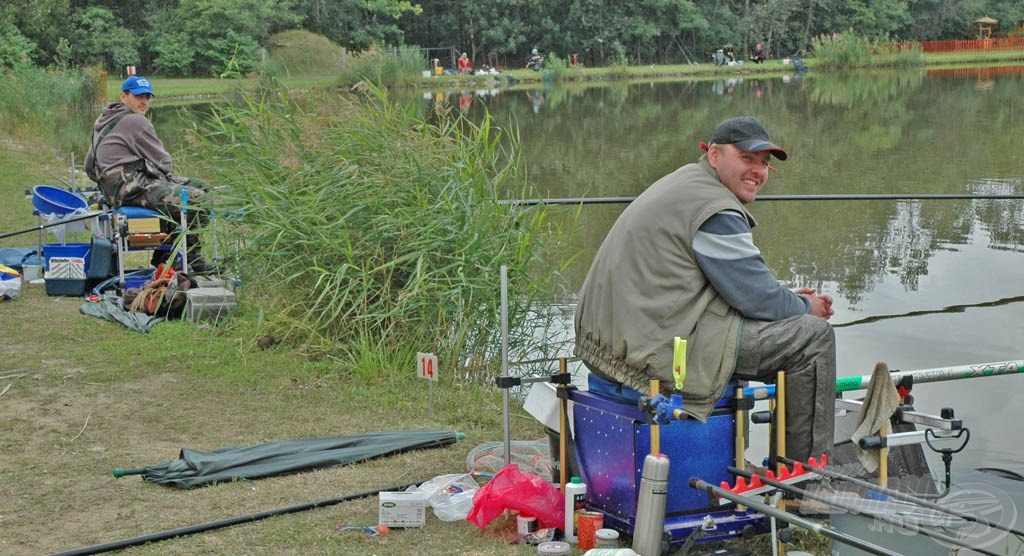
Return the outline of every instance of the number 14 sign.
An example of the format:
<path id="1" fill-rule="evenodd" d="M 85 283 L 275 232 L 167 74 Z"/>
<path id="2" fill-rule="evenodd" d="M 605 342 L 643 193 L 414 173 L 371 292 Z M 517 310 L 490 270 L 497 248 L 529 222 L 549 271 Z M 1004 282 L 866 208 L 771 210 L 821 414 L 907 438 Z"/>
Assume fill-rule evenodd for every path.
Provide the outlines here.
<path id="1" fill-rule="evenodd" d="M 418 353 L 417 358 L 418 362 L 417 367 L 417 373 L 420 378 L 428 379 L 434 381 L 438 380 L 437 360 L 436 355 L 429 353 Z"/>

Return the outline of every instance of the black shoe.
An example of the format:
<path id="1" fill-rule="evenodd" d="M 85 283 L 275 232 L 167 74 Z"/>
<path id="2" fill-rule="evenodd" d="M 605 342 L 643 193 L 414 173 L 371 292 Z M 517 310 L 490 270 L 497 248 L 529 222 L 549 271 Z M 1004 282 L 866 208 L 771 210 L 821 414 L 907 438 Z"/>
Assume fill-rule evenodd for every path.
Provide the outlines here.
<path id="1" fill-rule="evenodd" d="M 216 266 L 207 262 L 203 259 L 198 257 L 188 259 L 189 272 L 190 274 L 199 275 L 204 275 L 219 274 L 221 270 Z"/>

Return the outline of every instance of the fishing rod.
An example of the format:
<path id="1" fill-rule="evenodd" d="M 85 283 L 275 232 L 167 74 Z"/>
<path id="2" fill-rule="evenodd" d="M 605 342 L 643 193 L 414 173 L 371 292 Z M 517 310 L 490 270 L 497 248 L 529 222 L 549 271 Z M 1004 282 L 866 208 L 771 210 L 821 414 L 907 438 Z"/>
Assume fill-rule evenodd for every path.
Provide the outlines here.
<path id="1" fill-rule="evenodd" d="M 334 498 L 311 502 L 245 515 L 213 521 L 115 541 L 83 547 L 52 554 L 51 556 L 85 556 L 120 550 L 131 547 L 205 532 L 226 527 L 258 521 L 272 517 L 316 509 L 376 495 L 382 492 L 403 491 L 412 486 L 423 484 L 424 480 L 380 489 L 374 489 Z"/>
<path id="2" fill-rule="evenodd" d="M 889 373 L 895 383 L 899 383 L 904 377 L 909 377 L 915 384 L 975 378 L 1016 374 L 1024 373 L 1024 360 L 982 363 L 908 371 L 897 371 Z M 836 393 L 866 389 L 870 386 L 870 375 L 843 377 L 836 380 Z"/>
<path id="3" fill-rule="evenodd" d="M 970 364 L 957 366 L 927 369 L 904 371 L 895 370 L 890 373 L 894 383 L 899 383 L 906 377 L 913 384 L 1017 374 L 1024 374 L 1024 360 Z M 842 377 L 836 379 L 836 392 L 840 393 L 866 389 L 870 386 L 870 375 Z M 744 397 L 752 397 L 756 399 L 764 399 L 774 397 L 775 393 L 775 386 L 771 384 L 746 386 L 743 391 Z"/>
<path id="4" fill-rule="evenodd" d="M 817 194 L 795 195 L 761 195 L 756 198 L 757 201 L 840 201 L 863 200 L 993 200 L 1024 199 L 1024 193 L 1020 194 L 914 194 Z M 627 204 L 635 200 L 634 196 L 588 198 L 584 197 L 566 198 L 503 200 L 497 201 L 500 205 L 523 206 L 550 205 L 612 204 Z"/>
<path id="5" fill-rule="evenodd" d="M 902 519 L 864 508 L 859 509 L 850 504 L 840 503 L 836 497 L 830 498 L 809 490 L 800 488 L 765 476 L 730 466 L 726 470 L 732 474 L 750 479 L 753 475 L 758 475 L 763 484 L 794 494 L 803 498 L 813 500 L 842 511 L 853 514 L 860 514 L 906 530 L 910 530 L 914 533 L 920 533 L 930 538 L 956 546 L 973 550 L 987 556 L 1001 556 L 996 553 L 978 547 L 974 547 L 959 539 L 945 534 L 922 527 L 909 528 L 907 520 Z M 939 507 L 939 511 L 945 511 Z"/>
<path id="6" fill-rule="evenodd" d="M 754 498 L 749 498 L 710 484 L 700 479 L 690 478 L 689 485 L 693 488 L 705 491 L 710 494 L 727 499 L 736 503 L 753 509 L 763 514 L 800 527 L 870 553 L 882 556 L 902 556 L 901 554 L 884 547 L 869 542 L 809 519 L 803 518 L 779 509 Z"/>
<path id="7" fill-rule="evenodd" d="M 45 224 L 41 224 L 36 226 L 8 233 L 0 234 L 0 239 L 49 228 L 79 221 L 91 219 L 106 214 L 108 214 L 112 211 L 106 210 L 91 212 L 86 215 L 73 218 L 64 219 Z"/>
<path id="8" fill-rule="evenodd" d="M 805 470 L 826 478 L 846 481 L 856 486 L 864 488 L 901 501 L 910 502 L 929 509 L 933 509 L 965 520 L 1019 536 L 1024 537 L 1024 531 L 1011 526 L 999 524 L 980 516 L 971 514 L 943 506 L 926 499 L 876 484 L 826 468 L 820 468 L 804 465 Z M 776 459 L 782 463 L 791 466 L 798 462 L 785 456 L 780 455 Z"/>

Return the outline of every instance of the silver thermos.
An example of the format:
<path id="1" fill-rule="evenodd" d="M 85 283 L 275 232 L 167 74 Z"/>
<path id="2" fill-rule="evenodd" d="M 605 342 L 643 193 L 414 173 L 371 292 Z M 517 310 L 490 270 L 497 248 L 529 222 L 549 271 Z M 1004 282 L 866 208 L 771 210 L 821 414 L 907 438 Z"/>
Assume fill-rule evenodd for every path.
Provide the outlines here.
<path id="1" fill-rule="evenodd" d="M 661 555 L 667 496 L 668 492 L 669 460 L 663 453 L 651 453 L 646 456 L 643 465 L 636 515 L 636 521 L 633 533 L 632 550 L 642 556 L 657 556 Z"/>

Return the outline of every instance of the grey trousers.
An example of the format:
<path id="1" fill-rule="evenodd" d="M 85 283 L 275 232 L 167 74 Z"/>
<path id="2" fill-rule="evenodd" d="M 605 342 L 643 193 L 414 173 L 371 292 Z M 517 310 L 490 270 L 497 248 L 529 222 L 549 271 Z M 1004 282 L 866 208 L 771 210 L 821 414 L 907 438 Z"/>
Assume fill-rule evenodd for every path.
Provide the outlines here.
<path id="1" fill-rule="evenodd" d="M 786 457 L 805 462 L 810 455 L 819 458 L 824 453 L 829 453 L 834 444 L 836 357 L 835 335 L 831 326 L 824 319 L 808 314 L 788 318 L 781 321 L 769 322 L 744 319 L 742 324 L 739 354 L 734 374 L 737 378 L 774 383 L 779 370 L 786 370 Z"/>

